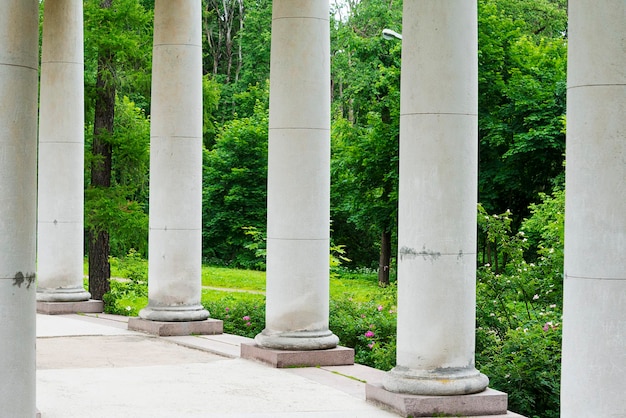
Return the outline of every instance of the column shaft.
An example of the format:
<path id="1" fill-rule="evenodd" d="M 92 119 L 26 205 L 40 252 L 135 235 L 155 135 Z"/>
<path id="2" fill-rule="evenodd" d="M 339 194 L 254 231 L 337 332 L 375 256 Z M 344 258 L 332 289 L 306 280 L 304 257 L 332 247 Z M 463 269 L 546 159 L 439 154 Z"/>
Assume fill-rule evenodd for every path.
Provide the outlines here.
<path id="1" fill-rule="evenodd" d="M 201 33 L 201 0 L 156 0 L 155 7 L 151 121 L 149 251 L 149 306 L 140 312 L 140 318 L 159 321 L 192 321 L 208 319 L 209 313 L 201 306 L 201 216 L 202 194 L 202 56 Z"/>
<path id="2" fill-rule="evenodd" d="M 404 4 L 400 132 L 400 181 L 399 190 L 397 366 L 388 374 L 384 385 L 387 390 L 404 393 L 431 395 L 458 395 L 482 391 L 488 385 L 488 379 L 474 368 L 477 163 L 477 1 L 406 0 Z"/>
<path id="3" fill-rule="evenodd" d="M 35 417 L 35 300 L 36 210 L 37 96 L 38 74 L 38 2 L 34 0 L 3 0 L 0 9 L 0 377 L 0 403 L 3 417 Z"/>
<path id="4" fill-rule="evenodd" d="M 569 20 L 566 179 L 563 345 L 562 360 L 561 417 L 626 416 L 626 304 L 626 25 L 626 5 L 623 0 L 605 0 L 597 3 L 578 0 L 571 0 L 569 4 Z"/>
<path id="5" fill-rule="evenodd" d="M 90 294 L 83 288 L 84 192 L 84 100 L 83 7 L 82 2 L 73 0 L 47 1 L 44 6 L 44 25 L 42 50 L 38 181 L 38 224 L 37 257 L 38 279 L 37 299 L 41 301 L 62 302 L 89 300 Z"/>
<path id="6" fill-rule="evenodd" d="M 267 348 L 309 350 L 335 347 L 339 339 L 328 330 L 329 298 L 329 283 L 330 153 L 330 59 L 329 4 L 327 0 L 275 0 L 273 4 L 270 92 L 268 175 L 267 280 L 266 329 L 256 337 L 257 344 Z"/>

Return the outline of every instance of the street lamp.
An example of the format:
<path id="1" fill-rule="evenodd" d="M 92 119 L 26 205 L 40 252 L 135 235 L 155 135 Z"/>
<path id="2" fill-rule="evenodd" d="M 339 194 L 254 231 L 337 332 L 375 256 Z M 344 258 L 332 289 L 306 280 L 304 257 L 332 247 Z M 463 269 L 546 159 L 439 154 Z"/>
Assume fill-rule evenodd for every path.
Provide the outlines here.
<path id="1" fill-rule="evenodd" d="M 382 30 L 382 35 L 384 39 L 388 40 L 397 39 L 402 40 L 402 34 L 400 34 L 390 29 L 386 28 Z"/>

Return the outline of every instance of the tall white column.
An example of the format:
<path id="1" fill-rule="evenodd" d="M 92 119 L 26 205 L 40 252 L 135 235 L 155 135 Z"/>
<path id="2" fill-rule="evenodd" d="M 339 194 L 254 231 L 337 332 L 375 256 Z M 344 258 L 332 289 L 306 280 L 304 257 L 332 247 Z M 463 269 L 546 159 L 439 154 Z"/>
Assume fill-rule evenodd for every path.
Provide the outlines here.
<path id="1" fill-rule="evenodd" d="M 273 5 L 270 92 L 268 184 L 266 328 L 255 340 L 259 346 L 267 348 L 305 350 L 332 348 L 338 344 L 338 338 L 328 329 L 329 301 L 329 289 L 330 149 L 330 61 L 329 4 L 327 0 L 274 0 Z"/>
<path id="2" fill-rule="evenodd" d="M 202 56 L 201 33 L 201 0 L 156 0 L 155 5 L 151 122 L 149 244 L 149 305 L 138 314 L 144 319 L 158 321 L 196 321 L 208 319 L 209 313 L 201 306 L 201 216 L 202 194 Z"/>
<path id="3" fill-rule="evenodd" d="M 40 119 L 39 130 L 37 267 L 38 279 L 37 300 L 55 302 L 85 301 L 91 297 L 83 288 L 84 190 L 84 100 L 83 7 L 82 1 L 70 0 L 52 0 L 45 2 L 41 73 Z"/>
<path id="4" fill-rule="evenodd" d="M 426 395 L 456 395 L 478 392 L 486 388 L 489 380 L 474 368 L 477 169 L 477 6 L 475 0 L 405 0 L 403 15 L 402 79 L 401 83 L 398 290 L 397 366 L 387 375 L 384 386 L 388 391 Z"/>
<path id="5" fill-rule="evenodd" d="M 1 415 L 9 417 L 35 417 L 35 303 L 36 209 L 37 97 L 38 75 L 38 2 L 34 0 L 1 0 L 0 5 L 0 401 Z"/>
<path id="6" fill-rule="evenodd" d="M 626 416 L 626 249 L 626 3 L 622 0 L 603 0 L 599 2 L 571 0 L 569 4 L 568 47 L 568 69 L 565 236 L 565 265 L 561 405 L 561 417 L 601 417 Z"/>

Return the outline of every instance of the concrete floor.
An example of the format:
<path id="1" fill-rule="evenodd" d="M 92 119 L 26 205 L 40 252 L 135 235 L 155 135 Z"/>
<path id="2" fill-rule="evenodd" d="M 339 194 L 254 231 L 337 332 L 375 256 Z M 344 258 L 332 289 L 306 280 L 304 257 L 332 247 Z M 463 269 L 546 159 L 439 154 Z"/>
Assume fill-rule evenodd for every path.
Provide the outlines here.
<path id="1" fill-rule="evenodd" d="M 360 365 L 282 369 L 275 369 L 259 363 L 239 358 L 240 344 L 251 339 L 226 334 L 209 336 L 157 337 L 127 330 L 128 318 L 104 314 L 72 315 L 45 315 L 37 314 L 37 406 L 43 418 L 104 418 L 129 417 L 133 418 L 212 417 L 220 418 L 251 417 L 381 418 L 399 416 L 365 401 L 365 382 L 381 382 L 384 372 Z"/>
<path id="2" fill-rule="evenodd" d="M 336 367 L 329 369 L 274 369 L 258 363 L 238 358 L 239 344 L 250 339 L 230 335 L 175 337 L 155 337 L 127 330 L 125 317 L 91 315 L 37 315 L 37 406 L 44 418 L 183 417 L 390 417 L 398 416 L 364 402 L 363 383 L 345 376 L 340 371 L 350 373 L 355 370 L 380 376 L 377 371 L 361 366 Z"/>

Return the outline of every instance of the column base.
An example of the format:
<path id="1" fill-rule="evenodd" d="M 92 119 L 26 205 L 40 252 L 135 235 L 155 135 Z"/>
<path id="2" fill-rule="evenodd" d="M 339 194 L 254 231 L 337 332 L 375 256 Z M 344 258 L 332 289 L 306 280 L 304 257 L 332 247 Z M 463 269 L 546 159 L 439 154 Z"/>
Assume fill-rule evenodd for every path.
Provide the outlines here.
<path id="1" fill-rule="evenodd" d="M 267 348 L 251 343 L 242 343 L 240 357 L 246 359 L 259 361 L 276 368 L 329 366 L 350 365 L 354 365 L 354 349 L 343 347 L 338 346 L 330 349 L 301 351 L 293 350 L 283 350 Z"/>
<path id="2" fill-rule="evenodd" d="M 416 395 L 438 396 L 461 395 L 471 394 L 480 392 L 486 389 L 489 383 L 488 377 L 482 374 L 473 367 L 465 369 L 453 368 L 430 371 L 415 370 L 404 367 L 396 366 L 386 376 L 383 385 L 386 390 L 392 392 Z"/>
<path id="3" fill-rule="evenodd" d="M 304 351 L 315 350 L 323 350 L 337 347 L 339 341 L 338 337 L 328 330 L 322 331 L 306 331 L 280 332 L 270 331 L 266 329 L 255 337 L 256 344 L 262 348 L 282 350 Z"/>
<path id="4" fill-rule="evenodd" d="M 41 314 L 54 315 L 78 313 L 103 313 L 103 301 L 95 300 L 91 300 L 75 302 L 58 302 L 36 301 L 37 313 Z"/>
<path id="5" fill-rule="evenodd" d="M 461 416 L 465 417 L 478 416 L 509 416 L 507 411 L 508 401 L 507 394 L 488 388 L 479 393 L 466 395 L 446 396 L 412 395 L 387 391 L 381 384 L 366 384 L 366 400 L 390 409 L 404 417 Z"/>
<path id="6" fill-rule="evenodd" d="M 71 288 L 38 288 L 36 297 L 38 302 L 81 302 L 90 300 L 91 294 L 84 290 L 82 286 Z"/>
<path id="7" fill-rule="evenodd" d="M 210 315 L 208 311 L 203 308 L 200 304 L 196 305 L 180 306 L 166 306 L 162 307 L 150 306 L 150 304 L 139 312 L 139 317 L 146 320 L 165 322 L 178 322 L 201 321 L 208 319 Z"/>
<path id="8" fill-rule="evenodd" d="M 223 321 L 215 319 L 208 319 L 200 321 L 174 322 L 168 322 L 149 320 L 137 317 L 129 318 L 128 325 L 129 330 L 139 331 L 158 336 L 177 336 L 200 335 L 214 335 L 223 333 Z"/>

